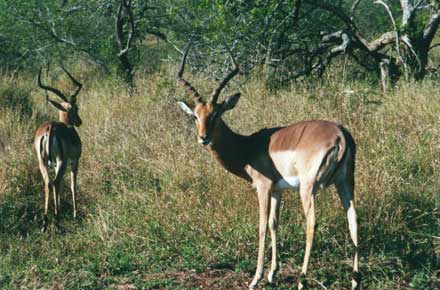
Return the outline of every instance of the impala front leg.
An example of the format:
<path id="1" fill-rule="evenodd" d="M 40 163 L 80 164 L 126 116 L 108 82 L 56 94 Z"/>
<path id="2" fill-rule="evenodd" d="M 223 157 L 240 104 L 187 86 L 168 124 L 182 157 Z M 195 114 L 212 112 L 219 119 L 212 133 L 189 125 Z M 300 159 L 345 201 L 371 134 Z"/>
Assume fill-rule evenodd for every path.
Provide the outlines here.
<path id="1" fill-rule="evenodd" d="M 272 256 L 271 267 L 270 271 L 268 275 L 268 282 L 273 284 L 275 275 L 278 270 L 277 253 L 277 231 L 279 216 L 279 211 L 281 199 L 281 192 L 272 192 L 271 197 L 270 207 L 269 224 L 269 228 L 271 236 L 272 250 Z"/>
<path id="2" fill-rule="evenodd" d="M 264 270 L 264 260 L 265 240 L 267 228 L 268 218 L 269 200 L 270 190 L 270 186 L 261 185 L 257 187 L 259 206 L 260 217 L 259 218 L 259 239 L 258 256 L 256 272 L 254 277 L 252 281 L 249 286 L 249 289 L 255 289 L 259 281 L 262 279 Z"/>

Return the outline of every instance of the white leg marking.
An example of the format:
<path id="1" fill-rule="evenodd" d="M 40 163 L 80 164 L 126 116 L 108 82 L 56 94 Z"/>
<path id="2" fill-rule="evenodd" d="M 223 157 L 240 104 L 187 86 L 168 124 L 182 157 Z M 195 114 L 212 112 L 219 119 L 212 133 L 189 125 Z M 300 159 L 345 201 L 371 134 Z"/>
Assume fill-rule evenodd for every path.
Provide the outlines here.
<path id="1" fill-rule="evenodd" d="M 270 188 L 266 188 L 264 185 L 257 187 L 259 204 L 260 215 L 259 224 L 259 243 L 258 254 L 257 267 L 255 275 L 252 281 L 249 286 L 249 289 L 255 289 L 258 283 L 261 279 L 263 275 L 264 269 L 264 261 L 265 239 L 266 235 L 268 218 L 269 200 Z"/>
<path id="2" fill-rule="evenodd" d="M 278 269 L 277 254 L 277 231 L 279 219 L 279 211 L 281 199 L 281 192 L 272 192 L 271 197 L 271 203 L 269 219 L 269 228 L 271 236 L 272 252 L 272 256 L 271 267 L 270 271 L 268 275 L 268 283 L 274 283 L 274 277 Z"/>

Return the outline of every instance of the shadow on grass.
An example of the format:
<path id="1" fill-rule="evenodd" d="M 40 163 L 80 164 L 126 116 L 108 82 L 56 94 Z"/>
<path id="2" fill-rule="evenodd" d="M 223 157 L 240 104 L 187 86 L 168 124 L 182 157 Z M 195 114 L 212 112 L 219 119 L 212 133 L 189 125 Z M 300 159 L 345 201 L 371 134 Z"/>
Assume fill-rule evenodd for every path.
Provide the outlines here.
<path id="1" fill-rule="evenodd" d="M 40 230 L 43 222 L 44 210 L 44 196 L 42 184 L 33 185 L 29 184 L 22 184 L 22 187 L 15 193 L 6 193 L 0 200 L 0 214 L 2 222 L 0 224 L 0 234 L 5 235 L 16 235 L 25 237 Z M 61 213 L 59 217 L 61 224 L 74 222 L 79 223 L 83 222 L 81 212 L 79 212 L 76 220 L 73 219 L 73 208 L 71 203 L 70 192 L 68 188 L 63 184 L 64 188 L 61 199 Z M 49 202 L 49 224 L 52 224 L 54 219 L 53 212 L 53 197 L 51 194 Z"/>
<path id="2" fill-rule="evenodd" d="M 378 224 L 365 226 L 363 236 L 366 238 L 363 246 L 365 251 L 380 253 L 386 257 L 395 258 L 405 270 L 414 274 L 420 271 L 432 270 L 436 269 L 440 266 L 439 259 L 437 255 L 439 244 L 440 222 L 440 209 L 434 198 L 428 198 L 431 194 L 424 195 L 422 191 L 417 193 L 407 192 L 402 192 L 396 193 L 384 210 L 393 211 L 386 213 L 390 216 L 394 216 L 396 220 L 388 222 L 385 219 Z"/>
<path id="3" fill-rule="evenodd" d="M 400 257 L 407 265 L 414 269 L 427 267 L 436 268 L 439 266 L 434 244 L 440 232 L 440 210 L 434 200 L 421 196 L 416 196 L 414 194 L 402 192 L 397 193 L 387 208 L 397 213 L 395 223 L 389 223 L 384 220 L 382 223 L 365 227 L 363 235 L 367 238 L 363 246 L 371 250 L 379 251 L 388 256 Z"/>

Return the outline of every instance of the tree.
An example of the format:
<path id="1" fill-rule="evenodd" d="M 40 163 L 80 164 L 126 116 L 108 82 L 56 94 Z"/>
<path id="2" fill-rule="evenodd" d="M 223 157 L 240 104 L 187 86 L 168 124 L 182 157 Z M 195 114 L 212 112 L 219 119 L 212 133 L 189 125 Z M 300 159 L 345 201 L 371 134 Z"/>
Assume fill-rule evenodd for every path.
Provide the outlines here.
<path id="1" fill-rule="evenodd" d="M 322 34 L 321 42 L 315 50 L 308 52 L 311 58 L 316 59 L 310 67 L 308 72 L 315 72 L 321 74 L 336 56 L 343 54 L 351 55 L 354 60 L 368 70 L 372 70 L 386 78 L 391 77 L 394 81 L 403 75 L 407 78 L 412 77 L 416 79 L 422 79 L 426 74 L 429 61 L 429 52 L 433 47 L 432 42 L 440 24 L 440 3 L 436 1 L 418 0 L 420 1 L 400 0 L 400 6 L 392 6 L 381 0 L 367 3 L 370 9 L 372 5 L 378 5 L 384 9 L 390 20 L 391 26 L 383 25 L 382 29 L 386 31 L 377 36 L 372 38 L 372 32 L 369 37 L 364 35 L 356 21 L 356 12 L 362 0 L 353 1 L 350 10 L 341 5 L 336 5 L 328 1 L 321 0 L 317 1 L 307 0 L 304 5 L 324 11 L 340 20 L 341 28 L 336 31 Z M 396 19 L 396 12 L 400 12 L 400 24 Z M 382 83 L 386 83 L 385 78 Z"/>
<path id="2" fill-rule="evenodd" d="M 193 64 L 206 72 L 212 71 L 212 66 L 217 67 L 219 71 L 223 71 L 229 55 L 224 47 L 229 47 L 239 59 L 242 73 L 250 72 L 254 67 L 277 65 L 279 61 L 278 57 L 288 51 L 300 37 L 296 33 L 301 30 L 294 28 L 300 18 L 298 17 L 300 1 L 295 0 L 231 1 L 184 1 L 174 0 L 168 8 L 172 21 L 170 27 L 173 32 L 171 40 L 183 46 L 192 35 L 194 42 L 192 53 L 198 55 Z"/>
<path id="3" fill-rule="evenodd" d="M 0 13 L 0 21 L 5 24 L 0 29 L 0 38 L 5 38 L 14 44 L 18 55 L 23 57 L 22 61 L 29 63 L 36 63 L 50 59 L 60 61 L 73 54 L 84 57 L 93 62 L 109 73 L 114 68 L 130 85 L 133 79 L 134 69 L 133 60 L 138 52 L 138 47 L 142 42 L 146 35 L 151 34 L 165 38 L 164 34 L 160 32 L 161 18 L 154 17 L 153 21 L 149 21 L 159 10 L 150 8 L 156 7 L 156 0 L 146 1 L 124 0 L 99 0 L 95 1 L 77 0 L 66 1 L 52 0 L 45 1 L 29 0 L 1 0 L 0 7 L 4 9 Z"/>
<path id="4" fill-rule="evenodd" d="M 132 0 L 120 0 L 117 10 L 115 18 L 115 22 L 116 38 L 119 49 L 117 56 L 120 62 L 121 68 L 123 72 L 125 80 L 132 87 L 133 75 L 133 66 L 129 59 L 129 53 L 133 48 L 133 37 L 135 33 L 135 25 L 133 13 L 132 8 Z M 124 21 L 127 28 L 126 37 L 124 34 Z M 123 17 L 123 10 L 125 13 L 125 17 Z"/>

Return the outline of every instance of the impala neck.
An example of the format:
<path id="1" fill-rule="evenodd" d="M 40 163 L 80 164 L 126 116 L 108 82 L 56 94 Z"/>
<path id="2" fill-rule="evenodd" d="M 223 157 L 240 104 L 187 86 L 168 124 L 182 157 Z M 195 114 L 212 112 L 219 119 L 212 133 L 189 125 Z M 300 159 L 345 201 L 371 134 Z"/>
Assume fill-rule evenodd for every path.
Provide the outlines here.
<path id="1" fill-rule="evenodd" d="M 245 168 L 247 163 L 246 146 L 246 141 L 247 137 L 234 132 L 220 119 L 214 134 L 213 137 L 213 144 L 208 147 L 208 149 L 213 156 L 224 168 L 232 173 L 249 181 L 251 181 L 250 176 L 246 173 Z"/>
<path id="2" fill-rule="evenodd" d="M 61 111 L 59 111 L 59 122 L 63 123 L 67 126 L 69 127 L 73 127 L 73 126 L 70 121 L 68 116 L 67 112 Z"/>

